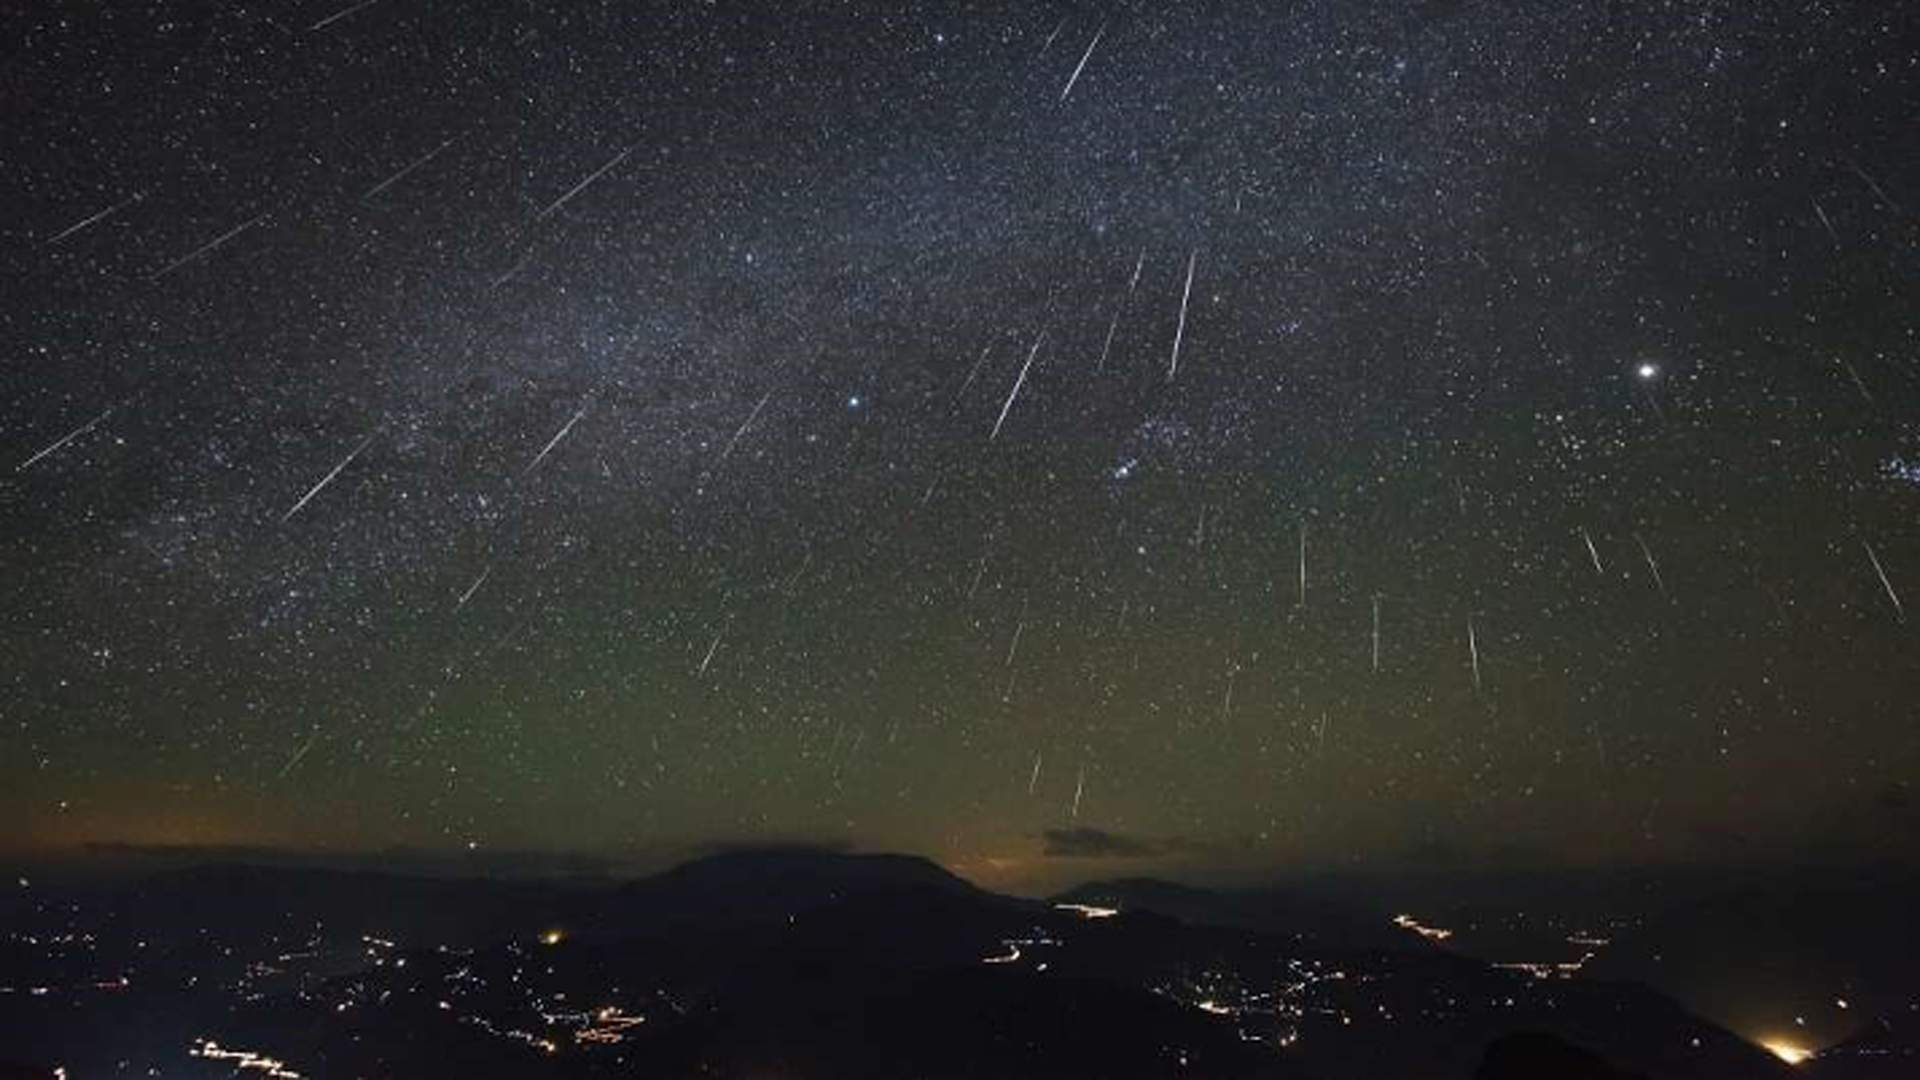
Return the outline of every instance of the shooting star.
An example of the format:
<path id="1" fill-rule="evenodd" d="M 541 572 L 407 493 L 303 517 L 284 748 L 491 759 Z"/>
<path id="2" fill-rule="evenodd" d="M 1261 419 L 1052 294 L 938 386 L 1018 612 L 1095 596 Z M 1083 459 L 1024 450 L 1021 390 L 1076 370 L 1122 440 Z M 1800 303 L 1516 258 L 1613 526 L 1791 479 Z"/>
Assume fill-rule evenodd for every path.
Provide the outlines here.
<path id="1" fill-rule="evenodd" d="M 1380 658 L 1381 642 L 1380 631 L 1381 597 L 1376 594 L 1372 599 L 1372 671 L 1377 674 L 1380 669 Z"/>
<path id="2" fill-rule="evenodd" d="M 1667 595 L 1666 587 L 1658 564 L 1645 541 L 1639 534 L 1635 533 L 1633 538 L 1643 554 L 1644 559 L 1657 586 L 1663 597 Z"/>
<path id="3" fill-rule="evenodd" d="M 45 458 L 55 453 L 104 422 L 120 406 L 116 405 L 108 408 L 90 420 L 39 451 L 17 465 L 15 472 L 23 471 Z"/>
<path id="4" fill-rule="evenodd" d="M 308 32 L 318 31 L 335 22 L 347 17 L 372 5 L 379 2 L 379 0 L 364 0 L 358 3 L 320 20 L 307 28 Z"/>
<path id="5" fill-rule="evenodd" d="M 755 406 L 751 411 L 749 415 L 730 440 L 715 463 L 714 468 L 724 463 L 770 399 L 772 393 L 770 389 Z"/>
<path id="6" fill-rule="evenodd" d="M 362 196 L 362 201 L 370 201 L 387 189 L 429 162 L 457 140 L 457 136 L 447 139 L 437 146 L 376 185 Z"/>
<path id="7" fill-rule="evenodd" d="M 1816 199 L 1810 199 L 1812 204 L 1821 223 L 1830 237 L 1836 249 L 1840 251 L 1843 247 L 1841 240 L 1827 214 Z"/>
<path id="8" fill-rule="evenodd" d="M 56 234 L 45 242 L 47 246 L 57 244 L 74 235 L 104 220 L 128 206 L 143 199 L 145 192 L 137 192 L 127 198 L 76 223 Z"/>
<path id="9" fill-rule="evenodd" d="M 1304 520 L 1300 523 L 1298 553 L 1299 605 L 1304 608 L 1307 602 L 1308 579 L 1307 560 L 1307 527 Z"/>
<path id="10" fill-rule="evenodd" d="M 1079 62 L 1062 91 L 1059 100 L 1064 102 L 1076 84 L 1094 51 L 1104 34 L 1105 24 L 1103 23 L 1090 42 Z"/>
<path id="11" fill-rule="evenodd" d="M 1843 357 L 1836 356 L 1836 361 L 1847 372 L 1856 388 L 1866 402 L 1870 404 L 1874 404 L 1874 398 L 1853 364 Z"/>
<path id="12" fill-rule="evenodd" d="M 1065 27 L 1067 21 L 1064 17 L 1048 36 L 1041 49 L 1038 55 L 1043 56 L 1049 50 Z"/>
<path id="13" fill-rule="evenodd" d="M 606 173 L 622 162 L 632 151 L 633 147 L 629 147 L 621 151 L 606 163 L 588 175 L 571 189 L 536 215 L 535 220 L 540 222 L 559 209 Z"/>
<path id="14" fill-rule="evenodd" d="M 504 272 L 494 278 L 490 283 L 489 288 L 497 288 L 514 278 L 531 260 L 534 253 L 530 250 Z"/>
<path id="15" fill-rule="evenodd" d="M 285 764 L 278 774 L 276 779 L 284 779 L 304 758 L 317 742 L 321 734 L 320 729 L 316 727 L 308 740 Z"/>
<path id="16" fill-rule="evenodd" d="M 1077 820 L 1084 792 L 1085 772 L 1085 766 L 1083 765 L 1079 768 L 1071 814 L 1072 818 Z"/>
<path id="17" fill-rule="evenodd" d="M 559 442 L 563 440 L 587 411 L 590 404 L 590 397 L 550 440 L 521 473 L 523 478 L 540 465 Z"/>
<path id="18" fill-rule="evenodd" d="M 808 549 L 804 554 L 802 564 L 787 580 L 782 587 L 784 591 L 790 591 L 805 573 L 810 566 L 813 553 Z"/>
<path id="19" fill-rule="evenodd" d="M 150 276 L 149 281 L 156 281 L 177 269 L 190 263 L 210 253 L 259 223 L 269 215 L 270 211 L 260 214 L 168 264 Z"/>
<path id="20" fill-rule="evenodd" d="M 1898 621 L 1904 624 L 1904 607 L 1888 576 L 1875 550 L 1870 543 L 1862 542 L 1872 565 L 1884 589 L 1895 609 Z"/>
<path id="21" fill-rule="evenodd" d="M 1605 571 L 1600 557 L 1587 529 L 1583 526 L 1580 531 L 1586 548 L 1596 573 L 1604 576 Z"/>
<path id="22" fill-rule="evenodd" d="M 488 565 L 482 572 L 459 597 L 456 603 L 456 611 L 464 607 L 467 603 L 477 592 L 487 580 L 491 573 L 492 565 Z"/>
<path id="23" fill-rule="evenodd" d="M 1474 686 L 1477 691 L 1482 688 L 1482 682 L 1480 656 L 1477 645 L 1477 637 L 1474 619 L 1470 613 L 1467 622 L 1467 629 L 1469 641 L 1470 657 Z"/>
<path id="24" fill-rule="evenodd" d="M 1191 291 L 1197 260 L 1197 249 L 1194 249 L 1190 254 L 1176 332 L 1170 358 L 1169 371 L 1169 379 L 1176 377 L 1187 318 Z"/>
<path id="25" fill-rule="evenodd" d="M 380 433 L 380 429 L 376 428 L 324 476 L 297 502 L 281 517 L 280 522 L 284 524 L 297 514 L 324 489 L 354 460 L 369 446 Z"/>
<path id="26" fill-rule="evenodd" d="M 1045 333 L 1043 330 L 1036 339 L 1022 368 L 1006 400 L 990 435 L 990 442 L 996 439 L 1027 377 L 1030 368 L 1044 339 Z"/>
<path id="27" fill-rule="evenodd" d="M 1108 359 L 1113 341 L 1124 309 L 1117 309 L 1111 319 L 1109 328 L 1106 334 L 1099 360 L 1096 369 L 1096 373 L 1103 372 Z"/>
<path id="28" fill-rule="evenodd" d="M 724 635 L 724 629 L 715 635 L 698 668 L 697 674 L 702 675 L 706 673 L 711 662 Z"/>
<path id="29" fill-rule="evenodd" d="M 1007 655 L 1005 666 L 1009 667 L 1013 666 L 1024 629 L 1025 622 L 1024 617 L 1016 626 Z"/>
<path id="30" fill-rule="evenodd" d="M 1033 764 L 1031 772 L 1028 790 L 1029 795 L 1033 795 L 1037 787 L 1037 781 L 1040 774 L 1042 763 L 1042 754 L 1037 751 Z"/>
<path id="31" fill-rule="evenodd" d="M 1126 292 L 1117 305 L 1104 340 L 1096 372 L 1103 372 L 1109 357 L 1118 326 L 1128 308 L 1130 300 L 1136 291 L 1142 272 L 1147 249 L 1142 248 L 1137 258 Z"/>
<path id="32" fill-rule="evenodd" d="M 1228 668 L 1221 713 L 1221 723 L 1225 724 L 1230 720 L 1235 680 L 1239 669 L 1238 664 L 1230 664 Z"/>
<path id="33" fill-rule="evenodd" d="M 1903 207 L 1897 202 L 1891 199 L 1874 178 L 1857 163 L 1849 159 L 1849 166 L 1858 177 L 1866 183 L 1879 199 L 1889 207 L 1897 211 L 1904 212 Z"/>
<path id="34" fill-rule="evenodd" d="M 976 379 L 987 359 L 992 349 L 991 341 L 981 352 L 980 356 L 970 370 L 968 375 L 954 395 L 954 402 L 958 402 L 960 398 Z"/>

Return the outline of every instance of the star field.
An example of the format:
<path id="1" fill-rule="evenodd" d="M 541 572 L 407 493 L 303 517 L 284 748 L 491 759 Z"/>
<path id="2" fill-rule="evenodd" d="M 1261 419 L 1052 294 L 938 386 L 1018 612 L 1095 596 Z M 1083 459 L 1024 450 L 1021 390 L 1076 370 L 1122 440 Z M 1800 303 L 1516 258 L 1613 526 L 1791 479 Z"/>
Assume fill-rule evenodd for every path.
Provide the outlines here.
<path id="1" fill-rule="evenodd" d="M 44 7 L 5 17 L 0 232 L 0 554 L 9 594 L 0 622 L 0 808 L 17 840 L 638 853 L 718 840 L 829 840 L 1019 874 L 1051 828 L 1093 827 L 1187 859 L 1246 866 L 1441 861 L 1807 860 L 1889 854 L 1920 763 L 1908 598 L 1920 584 L 1915 485 L 1920 174 L 1908 145 L 1920 68 L 1913 21 L 1895 6 L 1368 4 L 372 3 Z"/>

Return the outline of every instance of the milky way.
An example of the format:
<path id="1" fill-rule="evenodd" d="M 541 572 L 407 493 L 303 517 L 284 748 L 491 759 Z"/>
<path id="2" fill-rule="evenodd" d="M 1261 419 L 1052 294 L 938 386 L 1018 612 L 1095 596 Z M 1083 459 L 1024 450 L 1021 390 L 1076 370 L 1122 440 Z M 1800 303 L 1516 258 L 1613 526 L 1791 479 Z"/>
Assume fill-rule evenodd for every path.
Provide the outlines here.
<path id="1" fill-rule="evenodd" d="M 715 840 L 819 840 L 923 851 L 967 866 L 1024 866 L 1068 822 L 1245 865 L 1443 860 L 1803 859 L 1876 851 L 1910 825 L 1920 673 L 1902 603 L 1920 584 L 1914 428 L 1920 163 L 1908 146 L 1920 65 L 1896 7 L 1423 3 L 1033 5 L 384 2 L 73 7 L 9 16 L 0 68 L 0 327 L 4 332 L 0 809 L 25 841 L 635 852 Z"/>

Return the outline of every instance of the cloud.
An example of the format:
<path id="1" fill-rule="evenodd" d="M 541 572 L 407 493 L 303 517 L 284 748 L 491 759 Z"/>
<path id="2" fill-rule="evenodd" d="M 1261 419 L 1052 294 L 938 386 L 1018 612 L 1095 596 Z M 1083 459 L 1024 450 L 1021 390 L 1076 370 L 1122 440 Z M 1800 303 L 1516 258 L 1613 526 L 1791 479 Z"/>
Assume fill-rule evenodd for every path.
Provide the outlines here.
<path id="1" fill-rule="evenodd" d="M 1046 857 L 1066 858 L 1140 859 L 1169 854 L 1173 849 L 1172 845 L 1118 834 L 1095 828 L 1084 827 L 1071 829 L 1048 829 L 1041 834 L 1044 842 L 1043 853 Z"/>

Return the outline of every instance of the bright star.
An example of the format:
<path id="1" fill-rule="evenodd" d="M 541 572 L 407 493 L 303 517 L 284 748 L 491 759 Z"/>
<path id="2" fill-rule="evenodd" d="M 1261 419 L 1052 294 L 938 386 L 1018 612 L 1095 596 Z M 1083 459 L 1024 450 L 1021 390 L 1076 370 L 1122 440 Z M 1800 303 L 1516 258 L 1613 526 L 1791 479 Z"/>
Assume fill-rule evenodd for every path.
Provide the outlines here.
<path id="1" fill-rule="evenodd" d="M 1650 380 L 1654 378 L 1659 374 L 1659 370 L 1657 366 L 1651 363 L 1642 363 L 1636 368 L 1636 373 L 1641 380 Z"/>

